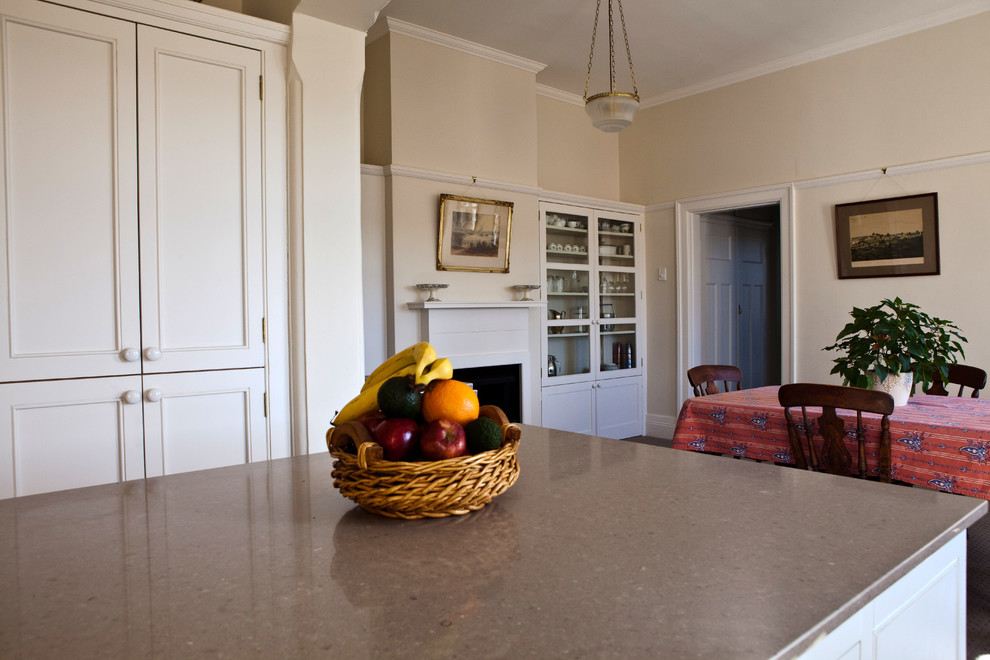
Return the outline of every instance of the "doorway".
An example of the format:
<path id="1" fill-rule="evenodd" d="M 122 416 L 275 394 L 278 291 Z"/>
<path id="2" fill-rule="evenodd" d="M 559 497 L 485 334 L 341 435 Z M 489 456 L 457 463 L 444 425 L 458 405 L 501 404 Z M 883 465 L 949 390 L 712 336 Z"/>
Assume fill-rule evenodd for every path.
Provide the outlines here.
<path id="1" fill-rule="evenodd" d="M 744 387 L 792 382 L 794 366 L 793 272 L 792 251 L 792 186 L 786 186 L 676 202 L 678 333 L 677 394 L 679 403 L 691 394 L 686 377 L 687 369 L 697 364 L 716 363 L 737 364 L 744 371 Z"/>
<path id="2" fill-rule="evenodd" d="M 743 373 L 743 388 L 780 384 L 780 340 L 779 231 L 780 209 L 778 204 L 762 206 L 724 210 L 701 214 L 700 285 L 696 292 L 701 334 L 699 352 L 699 363 L 737 365 Z"/>

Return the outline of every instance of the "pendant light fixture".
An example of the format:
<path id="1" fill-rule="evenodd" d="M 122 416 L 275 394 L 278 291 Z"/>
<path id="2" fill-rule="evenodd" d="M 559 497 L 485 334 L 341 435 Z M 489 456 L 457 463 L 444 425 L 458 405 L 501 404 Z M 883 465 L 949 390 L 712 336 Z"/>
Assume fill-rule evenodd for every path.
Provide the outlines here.
<path id="1" fill-rule="evenodd" d="M 586 113 L 591 117 L 593 126 L 605 132 L 618 132 L 630 125 L 639 107 L 639 101 L 622 7 L 621 0 L 615 0 L 618 10 L 633 92 L 616 92 L 613 10 L 613 0 L 608 0 L 609 79 L 609 91 L 588 96 L 593 58 L 598 26 L 601 0 L 597 0 L 594 26 L 593 30 L 584 95 Z"/>

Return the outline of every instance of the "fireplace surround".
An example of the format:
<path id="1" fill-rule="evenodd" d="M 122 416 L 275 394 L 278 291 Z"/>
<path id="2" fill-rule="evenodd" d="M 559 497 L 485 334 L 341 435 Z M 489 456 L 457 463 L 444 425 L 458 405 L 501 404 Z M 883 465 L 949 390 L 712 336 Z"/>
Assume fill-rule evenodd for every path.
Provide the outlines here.
<path id="1" fill-rule="evenodd" d="M 518 373 L 519 418 L 511 421 L 540 425 L 539 386 L 539 329 L 546 303 L 542 301 L 476 302 L 416 302 L 408 304 L 409 309 L 420 311 L 420 338 L 431 343 L 440 356 L 449 358 L 453 364 L 455 371 L 483 367 L 503 367 L 510 371 L 515 367 Z M 482 397 L 482 403 L 494 403 Z"/>

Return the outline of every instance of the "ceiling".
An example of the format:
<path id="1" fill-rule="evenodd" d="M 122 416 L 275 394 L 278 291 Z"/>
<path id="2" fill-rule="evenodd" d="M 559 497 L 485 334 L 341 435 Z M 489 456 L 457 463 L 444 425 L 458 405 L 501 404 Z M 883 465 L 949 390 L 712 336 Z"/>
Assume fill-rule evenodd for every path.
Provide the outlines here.
<path id="1" fill-rule="evenodd" d="M 645 105 L 654 104 L 884 40 L 990 10 L 989 0 L 625 0 L 622 4 L 639 94 Z M 381 14 L 547 65 L 536 77 L 537 83 L 570 95 L 583 95 L 596 0 L 390 0 Z M 602 5 L 590 94 L 607 90 L 607 0 Z M 615 4 L 617 91 L 631 91 L 617 11 Z"/>

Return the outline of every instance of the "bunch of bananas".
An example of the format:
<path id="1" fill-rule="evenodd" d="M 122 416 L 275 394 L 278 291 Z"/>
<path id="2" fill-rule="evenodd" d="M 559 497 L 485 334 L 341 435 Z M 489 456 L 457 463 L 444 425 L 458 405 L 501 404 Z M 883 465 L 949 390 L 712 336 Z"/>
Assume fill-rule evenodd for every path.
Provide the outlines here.
<path id="1" fill-rule="evenodd" d="M 382 384 L 390 378 L 400 376 L 413 376 L 417 385 L 424 386 L 437 379 L 450 379 L 453 375 L 453 366 L 448 358 L 438 358 L 435 349 L 427 342 L 419 342 L 394 355 L 377 367 L 366 380 L 360 393 L 340 410 L 331 424 L 337 425 L 354 420 L 365 413 L 378 409 L 377 394 Z"/>

